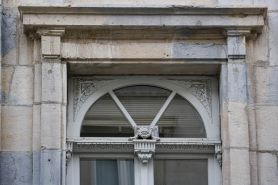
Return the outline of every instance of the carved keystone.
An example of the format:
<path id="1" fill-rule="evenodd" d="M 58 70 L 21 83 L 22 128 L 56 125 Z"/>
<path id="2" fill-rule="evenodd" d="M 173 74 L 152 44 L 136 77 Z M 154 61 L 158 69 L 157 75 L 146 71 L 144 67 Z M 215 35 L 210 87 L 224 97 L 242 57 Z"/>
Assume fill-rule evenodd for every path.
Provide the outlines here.
<path id="1" fill-rule="evenodd" d="M 155 152 L 155 143 L 161 139 L 158 136 L 158 128 L 157 126 L 151 127 L 153 126 L 136 126 L 134 129 L 135 136 L 130 138 L 129 139 L 129 140 L 134 142 L 134 153 L 137 154 L 138 157 L 140 161 L 144 164 L 148 163 L 149 160 L 151 160 L 152 156 Z"/>

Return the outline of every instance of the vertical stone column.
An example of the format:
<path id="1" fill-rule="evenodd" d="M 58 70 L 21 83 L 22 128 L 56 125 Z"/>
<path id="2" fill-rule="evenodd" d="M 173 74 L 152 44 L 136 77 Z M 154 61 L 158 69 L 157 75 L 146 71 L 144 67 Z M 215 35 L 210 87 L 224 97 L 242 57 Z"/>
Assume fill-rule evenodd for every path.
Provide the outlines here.
<path id="1" fill-rule="evenodd" d="M 42 59 L 42 77 L 41 113 L 41 137 L 40 180 L 40 185 L 59 184 L 63 184 L 64 180 L 60 174 L 64 174 L 65 158 L 65 126 L 66 100 L 66 71 L 65 64 L 62 64 L 60 56 L 61 48 L 61 37 L 64 35 L 65 29 L 53 29 L 51 30 L 41 30 L 37 32 L 41 35 Z"/>
<path id="2" fill-rule="evenodd" d="M 221 78 L 221 92 L 222 106 L 221 110 L 222 122 L 223 158 L 223 184 L 237 185 L 240 184 L 250 184 L 250 174 L 249 151 L 249 139 L 248 120 L 247 103 L 248 99 L 247 78 L 247 70 L 245 62 L 246 51 L 245 36 L 251 32 L 248 30 L 227 30 L 228 60 L 227 66 L 222 66 Z"/>

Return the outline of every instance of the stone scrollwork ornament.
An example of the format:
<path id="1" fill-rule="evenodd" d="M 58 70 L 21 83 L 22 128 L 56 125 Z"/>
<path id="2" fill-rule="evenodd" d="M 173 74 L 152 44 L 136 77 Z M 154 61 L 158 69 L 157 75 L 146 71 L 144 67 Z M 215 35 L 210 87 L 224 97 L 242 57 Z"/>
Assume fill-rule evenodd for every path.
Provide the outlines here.
<path id="1" fill-rule="evenodd" d="M 66 158 L 66 160 L 67 164 L 68 163 L 72 156 L 73 148 L 73 142 L 67 142 Z"/>
<path id="2" fill-rule="evenodd" d="M 156 126 L 153 127 L 149 126 L 135 126 L 134 130 L 135 134 L 135 136 L 128 139 L 131 141 L 133 141 L 134 145 L 134 153 L 137 154 L 139 160 L 144 164 L 148 163 L 148 162 L 152 157 L 152 156 L 155 152 L 155 145 L 157 141 L 160 141 L 160 138 L 158 136 L 158 127 Z"/>
<path id="3" fill-rule="evenodd" d="M 215 147 L 215 156 L 220 165 L 221 168 L 222 166 L 222 149 L 221 144 L 216 144 Z"/>

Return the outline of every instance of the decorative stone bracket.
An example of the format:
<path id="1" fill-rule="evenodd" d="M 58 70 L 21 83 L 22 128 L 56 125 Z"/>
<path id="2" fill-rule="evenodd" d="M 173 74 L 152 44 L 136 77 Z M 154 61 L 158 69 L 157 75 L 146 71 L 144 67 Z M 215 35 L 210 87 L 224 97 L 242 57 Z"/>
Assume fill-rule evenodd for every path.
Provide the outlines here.
<path id="1" fill-rule="evenodd" d="M 135 126 L 134 131 L 136 136 L 129 138 L 129 140 L 134 142 L 134 153 L 137 154 L 138 157 L 140 161 L 144 164 L 148 163 L 149 160 L 151 160 L 152 156 L 155 152 L 155 145 L 157 141 L 160 141 L 160 138 L 158 136 L 158 127 L 156 126 L 153 127 L 149 126 Z"/>
<path id="2" fill-rule="evenodd" d="M 215 156 L 220 165 L 221 168 L 222 166 L 222 148 L 221 143 L 219 144 L 215 144 Z"/>
<path id="3" fill-rule="evenodd" d="M 67 142 L 66 157 L 66 162 L 68 163 L 72 156 L 73 150 L 73 142 Z"/>

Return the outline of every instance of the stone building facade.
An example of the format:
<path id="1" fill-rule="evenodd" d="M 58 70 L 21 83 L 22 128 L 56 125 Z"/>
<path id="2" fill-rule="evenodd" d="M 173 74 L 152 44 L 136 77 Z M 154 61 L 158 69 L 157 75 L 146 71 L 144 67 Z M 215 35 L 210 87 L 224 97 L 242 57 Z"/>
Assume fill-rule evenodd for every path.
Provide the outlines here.
<path id="1" fill-rule="evenodd" d="M 210 150 L 214 167 L 209 167 L 209 184 L 238 185 L 278 185 L 278 36 L 278 0 L 152 0 L 148 1 L 120 0 L 1 0 L 1 46 L 2 50 L 1 67 L 1 80 L 2 94 L 1 98 L 0 149 L 0 185 L 37 185 L 80 184 L 79 163 L 79 155 L 83 144 L 113 146 L 104 152 L 120 155 L 114 149 L 118 147 L 135 146 L 137 142 L 125 140 L 113 141 L 87 140 L 75 134 L 75 128 L 79 129 L 85 114 L 93 101 L 94 92 L 103 87 L 108 87 L 109 80 L 120 79 L 122 84 L 160 83 L 162 78 L 167 80 L 165 88 L 171 79 L 178 86 L 173 88 L 175 92 L 179 92 L 182 86 L 190 94 L 189 101 L 195 106 L 200 108 L 202 118 L 208 116 L 210 126 L 206 126 L 207 132 L 211 134 L 209 139 L 204 141 L 194 140 L 172 140 L 172 147 L 178 144 L 194 153 Z M 153 180 L 145 175 L 152 173 L 152 162 L 139 166 L 136 172 L 141 177 L 135 177 L 136 185 L 153 184 Z M 170 148 L 165 140 L 161 139 L 161 145 L 155 140 L 157 151 Z M 207 85 L 207 79 L 211 79 L 215 85 Z M 107 90 L 117 103 L 113 91 Z M 144 154 L 144 149 L 139 149 L 139 157 Z M 146 169 L 143 165 L 151 165 Z M 133 121 L 126 116 L 130 123 Z M 122 112 L 126 111 L 119 106 Z"/>

